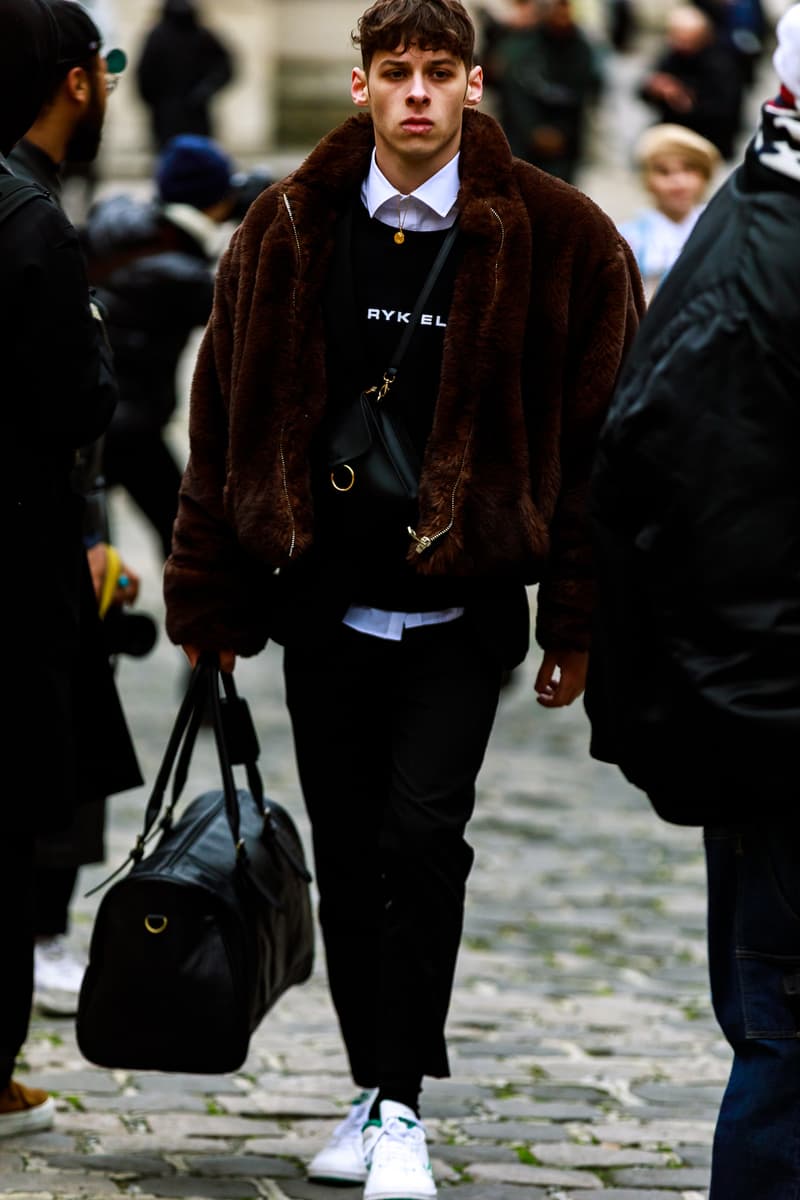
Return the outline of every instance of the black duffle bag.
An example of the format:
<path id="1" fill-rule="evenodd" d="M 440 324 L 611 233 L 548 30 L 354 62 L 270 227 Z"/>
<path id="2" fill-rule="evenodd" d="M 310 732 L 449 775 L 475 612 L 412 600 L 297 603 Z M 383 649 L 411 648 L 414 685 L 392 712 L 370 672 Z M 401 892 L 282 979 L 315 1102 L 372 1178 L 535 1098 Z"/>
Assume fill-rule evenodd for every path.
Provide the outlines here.
<path id="1" fill-rule="evenodd" d="M 307 980 L 313 967 L 314 933 L 308 871 L 300 838 L 289 814 L 278 803 L 265 798 L 256 762 L 260 750 L 246 702 L 237 695 L 231 674 L 220 673 L 215 661 L 203 661 L 194 669 L 148 804 L 144 826 L 128 859 L 112 879 L 132 863 L 129 873 L 112 884 L 99 904 L 91 938 L 89 960 L 80 993 L 76 1030 L 79 1049 L 90 1062 L 108 1068 L 214 1074 L 238 1070 L 247 1056 L 250 1038 L 266 1013 L 289 987 Z M 199 795 L 174 819 L 199 727 L 210 708 L 222 776 L 222 788 Z M 231 764 L 245 766 L 249 788 L 236 790 Z M 163 817 L 158 820 L 174 765 L 172 795 Z M 159 839 L 150 854 L 145 849 L 154 837 Z"/>

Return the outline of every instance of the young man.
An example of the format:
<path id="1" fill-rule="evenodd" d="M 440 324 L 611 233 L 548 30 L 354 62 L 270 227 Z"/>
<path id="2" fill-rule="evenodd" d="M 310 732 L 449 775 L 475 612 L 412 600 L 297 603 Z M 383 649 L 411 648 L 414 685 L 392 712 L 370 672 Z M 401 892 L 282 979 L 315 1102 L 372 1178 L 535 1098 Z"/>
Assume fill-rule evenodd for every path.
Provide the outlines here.
<path id="1" fill-rule="evenodd" d="M 229 671 L 237 654 L 255 654 L 270 636 L 284 644 L 286 684 L 301 782 L 312 826 L 329 980 L 359 1097 L 343 1126 L 310 1166 L 312 1177 L 366 1183 L 366 1200 L 436 1195 L 418 1112 L 422 1077 L 449 1074 L 444 1030 L 462 924 L 465 884 L 474 854 L 464 837 L 504 672 L 525 657 L 529 633 L 525 585 L 539 582 L 537 636 L 545 654 L 535 683 L 540 704 L 552 709 L 575 701 L 584 687 L 593 582 L 583 505 L 595 439 L 644 299 L 631 254 L 608 219 L 580 192 L 514 159 L 496 122 L 475 112 L 482 95 L 482 69 L 472 63 L 474 29 L 459 0 L 379 0 L 359 20 L 362 65 L 352 70 L 352 98 L 362 112 L 328 135 L 298 169 L 255 202 L 219 268 L 213 316 L 199 358 L 192 396 L 191 449 L 165 581 L 169 634 L 191 657 L 212 650 Z M 351 516 L 360 481 L 333 480 L 325 452 L 330 429 L 354 395 L 382 381 L 446 231 L 458 221 L 458 240 L 429 296 L 387 401 L 422 459 L 418 499 L 397 517 L 368 501 Z"/>
<path id="2" fill-rule="evenodd" d="M 798 486 L 800 354 L 800 6 L 794 5 L 779 22 L 775 64 L 783 88 L 763 109 L 761 126 L 741 165 L 713 198 L 650 307 L 611 409 L 598 457 L 593 495 L 598 531 L 600 587 L 586 704 L 592 723 L 592 753 L 619 766 L 667 821 L 705 827 L 709 901 L 709 967 L 714 1011 L 733 1052 L 732 1070 L 718 1115 L 712 1159 L 710 1200 L 788 1200 L 800 1187 L 800 811 L 797 800 L 797 744 L 800 725 L 800 537 L 800 490 Z"/>

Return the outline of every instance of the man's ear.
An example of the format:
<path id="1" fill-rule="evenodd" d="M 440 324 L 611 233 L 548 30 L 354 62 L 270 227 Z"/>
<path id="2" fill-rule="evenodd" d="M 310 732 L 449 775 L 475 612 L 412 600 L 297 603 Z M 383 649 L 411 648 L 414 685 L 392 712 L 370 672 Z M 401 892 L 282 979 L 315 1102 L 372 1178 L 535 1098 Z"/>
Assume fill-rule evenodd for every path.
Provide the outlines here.
<path id="1" fill-rule="evenodd" d="M 82 66 L 76 66 L 71 69 L 65 77 L 62 85 L 67 96 L 72 100 L 78 103 L 83 104 L 87 102 L 91 93 L 91 84 L 87 71 Z"/>
<path id="2" fill-rule="evenodd" d="M 365 71 L 361 68 L 356 67 L 352 69 L 351 82 L 351 97 L 355 105 L 359 107 L 367 107 L 369 103 L 369 96 L 367 78 Z"/>
<path id="3" fill-rule="evenodd" d="M 483 71 L 481 66 L 475 66 L 471 70 L 468 76 L 467 87 L 464 105 L 466 107 L 474 107 L 480 104 L 483 96 Z"/>

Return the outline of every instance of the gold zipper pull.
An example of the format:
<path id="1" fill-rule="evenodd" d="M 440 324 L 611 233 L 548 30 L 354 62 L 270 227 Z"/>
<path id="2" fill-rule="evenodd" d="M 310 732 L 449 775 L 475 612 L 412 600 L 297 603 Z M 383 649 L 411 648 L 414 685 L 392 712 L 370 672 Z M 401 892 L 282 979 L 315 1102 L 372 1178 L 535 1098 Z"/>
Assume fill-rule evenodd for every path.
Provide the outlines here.
<path id="1" fill-rule="evenodd" d="M 420 555 L 426 552 L 432 546 L 432 539 L 426 535 L 419 537 L 413 529 L 409 525 L 407 532 L 415 543 L 415 552 Z"/>
<path id="2" fill-rule="evenodd" d="M 396 378 L 397 372 L 396 368 L 388 368 L 383 377 L 383 382 L 377 398 L 378 402 L 379 402 L 384 400 Z"/>

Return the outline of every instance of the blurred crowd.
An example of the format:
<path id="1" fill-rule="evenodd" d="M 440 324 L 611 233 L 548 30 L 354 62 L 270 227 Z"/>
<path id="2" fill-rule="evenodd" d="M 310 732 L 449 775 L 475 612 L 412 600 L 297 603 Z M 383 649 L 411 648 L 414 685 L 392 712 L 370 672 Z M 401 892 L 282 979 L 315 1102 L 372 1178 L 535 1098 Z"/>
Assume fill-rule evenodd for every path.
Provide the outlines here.
<path id="1" fill-rule="evenodd" d="M 601 105 L 616 68 L 617 57 L 638 47 L 643 22 L 635 0 L 608 0 L 601 21 L 583 21 L 579 0 L 510 0 L 502 17 L 493 9 L 481 9 L 482 59 L 496 112 L 517 155 L 570 182 L 578 181 L 587 150 L 587 129 L 593 112 Z M 768 41 L 768 23 L 760 0 L 699 0 L 665 7 L 663 34 L 650 63 L 636 84 L 635 94 L 651 111 L 653 121 L 682 125 L 710 140 L 724 159 L 730 160 L 743 125 L 744 103 Z"/>

